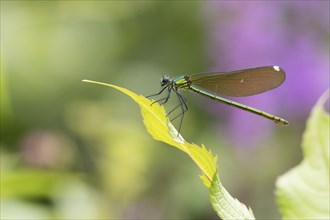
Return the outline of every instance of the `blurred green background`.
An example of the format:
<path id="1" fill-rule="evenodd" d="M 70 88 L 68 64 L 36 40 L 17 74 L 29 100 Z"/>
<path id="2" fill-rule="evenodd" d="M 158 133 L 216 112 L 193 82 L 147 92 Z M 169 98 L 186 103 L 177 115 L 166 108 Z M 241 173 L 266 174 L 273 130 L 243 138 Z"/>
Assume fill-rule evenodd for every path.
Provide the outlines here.
<path id="1" fill-rule="evenodd" d="M 208 2 L 188 1 L 157 2 L 145 1 L 1 1 L 1 212 L 1 219 L 183 219 L 217 219 L 208 200 L 208 192 L 198 177 L 200 172 L 187 156 L 175 149 L 153 140 L 145 130 L 137 105 L 126 96 L 110 88 L 83 83 L 82 79 L 96 80 L 121 86 L 140 94 L 149 95 L 159 91 L 161 74 L 167 74 L 172 76 L 210 71 L 214 68 L 215 57 L 209 52 L 212 44 L 212 28 L 217 21 L 230 22 Z M 231 122 L 218 110 L 210 110 L 221 104 L 206 100 L 193 94 L 185 93 L 189 106 L 181 133 L 187 140 L 198 144 L 203 143 L 219 156 L 219 172 L 223 184 L 230 193 L 251 208 L 258 218 L 275 218 L 279 216 L 274 200 L 273 191 L 276 178 L 301 160 L 299 145 L 307 114 L 294 119 L 289 127 L 284 128 L 274 125 L 268 135 L 260 138 L 252 147 L 236 146 L 232 136 L 227 135 L 224 121 Z M 223 49 L 219 58 L 225 60 L 227 50 Z M 276 108 L 276 112 L 286 115 L 284 106 L 283 110 Z M 175 101 L 165 107 L 169 110 Z M 224 107 L 226 112 L 235 111 Z M 247 126 L 255 126 L 250 121 Z M 239 142 L 244 143 L 244 135 Z M 326 40 L 324 46 L 330 46 Z"/>

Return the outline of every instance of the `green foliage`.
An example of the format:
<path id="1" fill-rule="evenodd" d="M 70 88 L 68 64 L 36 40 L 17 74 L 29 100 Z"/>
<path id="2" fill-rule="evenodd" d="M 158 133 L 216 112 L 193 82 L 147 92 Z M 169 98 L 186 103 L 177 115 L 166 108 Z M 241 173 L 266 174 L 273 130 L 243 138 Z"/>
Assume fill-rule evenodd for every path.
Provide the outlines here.
<path id="1" fill-rule="evenodd" d="M 27 197 L 38 196 L 48 196 L 50 192 L 56 181 L 59 181 L 61 177 L 59 173 L 46 171 L 28 170 L 23 170 L 15 172 L 6 172 L 5 170 L 1 170 L 2 172 L 2 177 L 0 181 L 2 189 L 1 194 L 1 198 Z"/>
<path id="2" fill-rule="evenodd" d="M 329 219 L 330 207 L 329 174 L 329 169 L 330 127 L 330 122 L 329 115 L 324 109 L 324 105 L 330 95 L 328 90 L 320 99 L 312 111 L 310 118 L 308 119 L 306 129 L 303 138 L 302 146 L 304 158 L 300 164 L 277 179 L 277 188 L 276 192 L 277 200 L 281 213 L 284 219 Z"/>
<path id="3" fill-rule="evenodd" d="M 161 141 L 177 148 L 186 153 L 192 159 L 202 172 L 201 179 L 206 187 L 210 188 L 210 199 L 213 207 L 221 219 L 254 219 L 254 217 L 251 209 L 247 209 L 247 207 L 229 194 L 221 184 L 216 172 L 217 166 L 217 157 L 213 156 L 211 152 L 206 149 L 204 145 L 200 146 L 186 142 L 169 121 L 166 115 L 165 109 L 160 105 L 158 103 L 136 94 L 124 88 L 105 83 L 87 80 L 82 81 L 112 87 L 124 93 L 129 96 L 140 106 L 145 125 L 148 131 L 155 140 Z"/>

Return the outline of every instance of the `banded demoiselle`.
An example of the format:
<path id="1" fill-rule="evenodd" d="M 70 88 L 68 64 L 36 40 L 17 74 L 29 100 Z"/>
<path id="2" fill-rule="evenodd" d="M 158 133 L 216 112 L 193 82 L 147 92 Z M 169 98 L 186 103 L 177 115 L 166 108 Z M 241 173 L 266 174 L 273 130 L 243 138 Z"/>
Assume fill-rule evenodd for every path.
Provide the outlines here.
<path id="1" fill-rule="evenodd" d="M 288 121 L 284 119 L 246 105 L 227 99 L 221 96 L 227 96 L 238 97 L 249 96 L 265 92 L 275 88 L 282 84 L 285 79 L 285 72 L 278 66 L 263 66 L 265 67 L 260 67 L 235 71 L 229 72 L 219 72 L 203 73 L 187 76 L 180 76 L 171 80 L 168 76 L 163 76 L 161 79 L 161 85 L 162 89 L 157 93 L 146 97 L 150 97 L 160 95 L 167 89 L 167 97 L 154 101 L 164 105 L 169 99 L 172 91 L 176 94 L 180 104 L 170 111 L 167 115 L 171 114 L 177 108 L 181 107 L 181 114 L 171 120 L 174 120 L 181 115 L 181 119 L 178 132 L 180 132 L 184 114 L 188 109 L 186 102 L 186 100 L 178 90 L 188 90 L 207 97 L 241 109 L 253 113 L 271 120 L 278 124 L 286 126 L 288 125 Z"/>

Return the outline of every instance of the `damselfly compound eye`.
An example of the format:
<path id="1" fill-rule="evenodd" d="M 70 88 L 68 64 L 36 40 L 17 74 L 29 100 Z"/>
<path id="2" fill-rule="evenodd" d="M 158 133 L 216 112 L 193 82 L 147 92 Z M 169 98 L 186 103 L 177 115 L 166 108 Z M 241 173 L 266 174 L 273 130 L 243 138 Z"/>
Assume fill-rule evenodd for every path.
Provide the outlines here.
<path id="1" fill-rule="evenodd" d="M 163 76 L 161 79 L 161 85 L 162 87 L 168 84 L 169 82 L 169 77 L 167 76 Z"/>

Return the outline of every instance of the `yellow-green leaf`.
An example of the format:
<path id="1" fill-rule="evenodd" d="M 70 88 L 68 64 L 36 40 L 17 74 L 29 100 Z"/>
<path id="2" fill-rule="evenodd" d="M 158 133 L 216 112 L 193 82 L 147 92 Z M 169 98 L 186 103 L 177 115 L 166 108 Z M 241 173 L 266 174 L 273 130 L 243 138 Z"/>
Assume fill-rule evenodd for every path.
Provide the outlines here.
<path id="1" fill-rule="evenodd" d="M 128 95 L 140 106 L 145 125 L 148 131 L 152 136 L 155 140 L 161 141 L 170 145 L 176 147 L 189 155 L 201 170 L 205 179 L 204 184 L 209 187 L 211 185 L 211 181 L 216 170 L 216 159 L 204 146 L 200 147 L 194 144 L 189 143 L 185 141 L 174 127 L 169 121 L 166 115 L 164 107 L 153 101 L 148 99 L 141 95 L 138 95 L 124 88 L 117 86 L 109 84 L 94 81 L 86 80 L 82 80 L 85 82 L 93 83 L 111 87 L 116 89 Z"/>
<path id="2" fill-rule="evenodd" d="M 232 219 L 247 220 L 247 219 L 251 220 L 255 219 L 255 218 L 251 209 L 249 209 L 243 204 L 236 199 L 231 196 L 222 185 L 217 174 L 215 174 L 210 189 L 210 200 L 213 207 L 213 208 L 222 219 Z"/>
<path id="3" fill-rule="evenodd" d="M 329 115 L 324 109 L 324 105 L 330 95 L 328 90 L 319 100 L 313 109 L 310 117 L 307 122 L 307 126 L 303 138 L 302 146 L 304 158 L 302 162 L 291 170 L 278 178 L 276 185 L 277 187 L 276 193 L 277 199 L 281 213 L 284 219 L 330 219 L 330 192 L 329 188 L 330 184 L 329 163 L 330 135 L 330 119 Z"/>
<path id="4" fill-rule="evenodd" d="M 160 105 L 158 103 L 136 94 L 124 88 L 104 83 L 88 80 L 82 80 L 85 82 L 108 86 L 116 89 L 128 95 L 140 106 L 145 126 L 154 139 L 161 141 L 170 145 L 176 147 L 186 153 L 192 159 L 202 172 L 201 179 L 206 187 L 210 188 L 210 199 L 213 207 L 221 219 L 254 219 L 253 213 L 247 207 L 229 194 L 221 184 L 216 172 L 217 168 L 217 157 L 213 156 L 211 152 L 206 149 L 204 145 L 200 146 L 185 141 L 174 127 L 169 121 L 166 115 L 165 109 Z"/>

